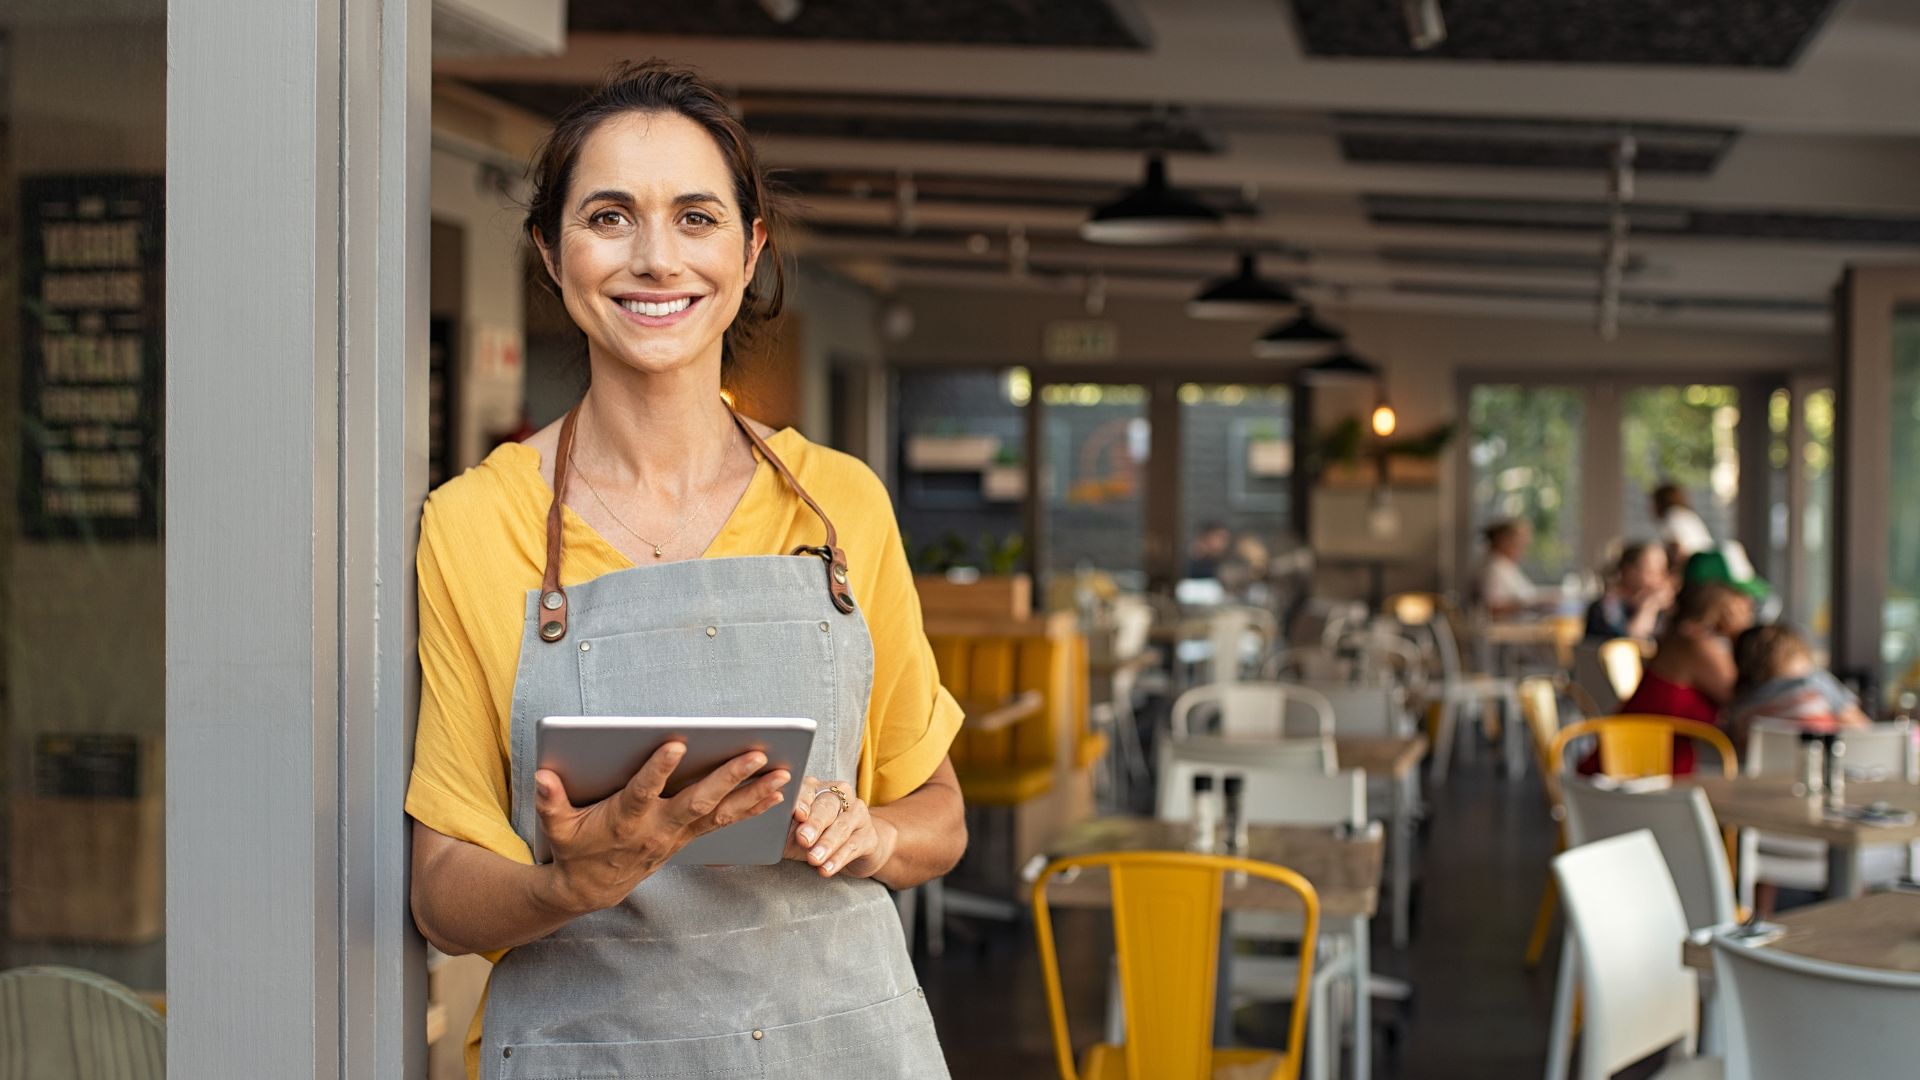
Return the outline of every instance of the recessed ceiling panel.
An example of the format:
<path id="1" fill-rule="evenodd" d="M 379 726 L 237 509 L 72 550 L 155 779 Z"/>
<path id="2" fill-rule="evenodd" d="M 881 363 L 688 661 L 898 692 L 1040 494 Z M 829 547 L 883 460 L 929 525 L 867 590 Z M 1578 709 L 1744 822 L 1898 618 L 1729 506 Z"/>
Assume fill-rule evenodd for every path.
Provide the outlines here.
<path id="1" fill-rule="evenodd" d="M 1629 226 L 1636 233 L 1755 240 L 1807 241 L 1840 244 L 1876 244 L 1920 246 L 1920 217 L 1754 210 L 1738 211 L 1635 202 L 1628 207 Z M 1520 200 L 1375 194 L 1364 197 L 1369 220 L 1376 224 L 1484 228 L 1599 231 L 1607 227 L 1608 207 L 1603 201 Z"/>
<path id="2" fill-rule="evenodd" d="M 1782 68 L 1792 64 L 1821 25 L 1834 0 L 1438 0 L 1447 33 L 1443 43 L 1425 53 L 1412 49 L 1403 0 L 1291 0 L 1304 51 L 1313 57 Z"/>
<path id="3" fill-rule="evenodd" d="M 1607 170 L 1623 136 L 1632 136 L 1635 145 L 1634 168 L 1643 173 L 1710 174 L 1738 133 L 1732 128 L 1656 124 L 1628 121 L 1550 120 L 1393 114 L 1338 114 L 1333 121 L 1344 158 L 1353 162 L 1579 170 Z"/>
<path id="4" fill-rule="evenodd" d="M 1152 38 L 1129 0 L 945 0 L 935 3 L 894 0 L 798 0 L 798 14 L 787 23 L 776 22 L 758 0 L 708 0 L 702 3 L 647 3 L 634 0 L 569 0 L 568 17 L 570 31 L 657 36 L 747 37 L 789 40 L 827 40 L 959 45 L 1033 46 L 1055 48 L 1145 49 Z"/>

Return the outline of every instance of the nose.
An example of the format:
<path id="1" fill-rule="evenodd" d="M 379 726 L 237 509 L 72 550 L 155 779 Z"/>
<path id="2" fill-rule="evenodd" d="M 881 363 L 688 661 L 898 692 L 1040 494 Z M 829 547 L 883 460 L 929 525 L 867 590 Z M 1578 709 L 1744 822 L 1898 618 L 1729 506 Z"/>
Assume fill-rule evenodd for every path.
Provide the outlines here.
<path id="1" fill-rule="evenodd" d="M 669 281 L 679 276 L 684 266 L 684 258 L 680 248 L 681 236 L 670 222 L 648 220 L 633 231 L 629 259 L 629 270 L 635 277 L 660 281 Z"/>

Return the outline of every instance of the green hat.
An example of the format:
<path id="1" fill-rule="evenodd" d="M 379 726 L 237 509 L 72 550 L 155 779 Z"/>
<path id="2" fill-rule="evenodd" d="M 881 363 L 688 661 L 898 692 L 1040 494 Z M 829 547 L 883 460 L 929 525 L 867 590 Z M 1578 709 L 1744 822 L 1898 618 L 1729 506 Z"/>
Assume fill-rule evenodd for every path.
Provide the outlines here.
<path id="1" fill-rule="evenodd" d="M 1743 550 L 1734 553 L 1724 549 L 1711 549 L 1693 554 L 1685 566 L 1684 581 L 1689 584 L 1700 582 L 1724 584 L 1740 591 L 1756 600 L 1763 600 L 1773 594 L 1769 584 L 1755 573 Z"/>

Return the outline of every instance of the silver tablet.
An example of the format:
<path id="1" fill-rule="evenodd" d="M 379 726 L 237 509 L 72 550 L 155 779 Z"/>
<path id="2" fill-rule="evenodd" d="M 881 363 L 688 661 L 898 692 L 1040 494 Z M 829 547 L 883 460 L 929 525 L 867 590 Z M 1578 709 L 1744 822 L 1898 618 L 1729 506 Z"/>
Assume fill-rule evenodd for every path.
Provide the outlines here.
<path id="1" fill-rule="evenodd" d="M 710 773 L 713 769 L 752 749 L 764 752 L 768 763 L 758 776 L 783 767 L 792 773 L 782 802 L 766 812 L 703 835 L 685 846 L 669 860 L 670 864 L 705 865 L 775 864 L 781 859 L 816 727 L 815 720 L 803 718 L 647 717 L 594 717 L 548 716 L 537 726 L 536 757 L 540 767 L 556 772 L 575 806 L 587 806 L 620 790 L 657 749 L 672 739 L 684 742 L 688 750 L 663 790 L 668 797 Z M 550 861 L 551 853 L 536 816 L 534 854 L 538 863 Z"/>

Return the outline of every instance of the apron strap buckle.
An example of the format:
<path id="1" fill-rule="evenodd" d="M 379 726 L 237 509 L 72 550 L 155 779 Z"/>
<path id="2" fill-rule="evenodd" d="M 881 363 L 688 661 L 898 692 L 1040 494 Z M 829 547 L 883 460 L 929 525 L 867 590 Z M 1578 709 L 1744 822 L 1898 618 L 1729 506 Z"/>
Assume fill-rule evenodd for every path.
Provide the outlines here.
<path id="1" fill-rule="evenodd" d="M 795 555 L 812 555 L 822 559 L 826 569 L 829 594 L 836 609 L 844 614 L 852 613 L 856 606 L 850 589 L 848 567 L 844 551 L 836 545 L 830 543 L 825 545 L 813 546 L 802 545 L 793 550 Z"/>

